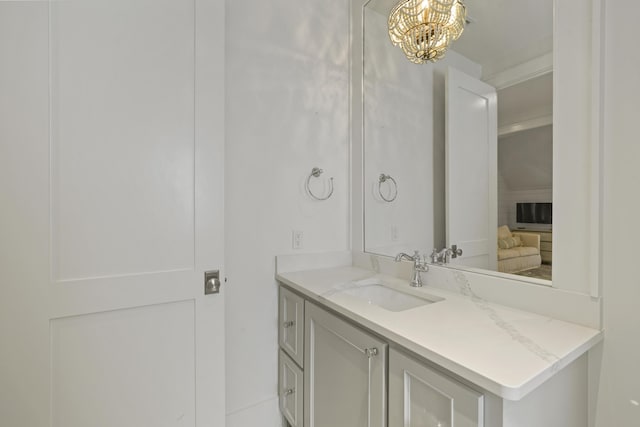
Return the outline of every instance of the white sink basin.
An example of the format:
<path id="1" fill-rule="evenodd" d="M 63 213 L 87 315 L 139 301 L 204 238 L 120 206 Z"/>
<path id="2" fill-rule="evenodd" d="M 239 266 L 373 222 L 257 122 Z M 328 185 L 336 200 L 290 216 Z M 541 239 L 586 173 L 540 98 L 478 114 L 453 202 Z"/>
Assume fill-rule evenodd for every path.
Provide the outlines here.
<path id="1" fill-rule="evenodd" d="M 380 283 L 370 283 L 343 290 L 341 293 L 353 296 L 366 301 L 370 304 L 375 305 L 387 310 L 397 312 L 430 304 L 435 301 L 402 292 L 392 288 L 387 287 Z"/>

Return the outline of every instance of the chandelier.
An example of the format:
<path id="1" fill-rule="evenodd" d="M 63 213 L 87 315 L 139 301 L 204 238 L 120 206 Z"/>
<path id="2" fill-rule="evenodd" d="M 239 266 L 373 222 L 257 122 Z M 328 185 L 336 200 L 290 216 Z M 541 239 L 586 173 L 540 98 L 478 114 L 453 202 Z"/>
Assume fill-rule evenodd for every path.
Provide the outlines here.
<path id="1" fill-rule="evenodd" d="M 463 31 L 466 18 L 466 9 L 461 0 L 401 0 L 392 10 L 388 19 L 389 35 L 393 44 L 400 47 L 411 62 L 419 64 L 428 60 L 434 62 L 442 58 L 451 42 L 459 38 Z"/>

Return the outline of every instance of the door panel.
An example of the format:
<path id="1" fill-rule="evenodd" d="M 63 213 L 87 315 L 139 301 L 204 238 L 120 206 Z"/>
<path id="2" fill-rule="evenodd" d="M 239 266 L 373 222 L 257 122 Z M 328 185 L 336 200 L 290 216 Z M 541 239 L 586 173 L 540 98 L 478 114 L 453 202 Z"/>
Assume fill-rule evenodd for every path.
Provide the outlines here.
<path id="1" fill-rule="evenodd" d="M 193 426 L 195 417 L 194 374 L 194 301 L 185 301 L 51 320 L 52 389 L 52 415 L 54 427 L 81 426 L 109 427 L 116 426 L 174 426 L 177 422 Z"/>
<path id="2" fill-rule="evenodd" d="M 495 89 L 481 81 L 449 67 L 447 74 L 446 89 L 446 234 L 447 248 L 454 244 L 463 250 L 463 256 L 452 261 L 468 266 L 493 270 L 497 270 L 497 101 Z"/>
<path id="3" fill-rule="evenodd" d="M 52 3 L 50 25 L 51 67 L 52 214 L 55 279 L 65 280 L 191 269 L 194 263 L 194 36 L 194 0 L 178 0 L 158 2 L 153 0 L 74 0 Z"/>
<path id="4" fill-rule="evenodd" d="M 224 2 L 216 0 L 72 0 L 61 2 L 0 2 L 0 55 L 6 59 L 0 72 L 0 188 L 2 196 L 0 251 L 0 345 L 0 424 L 19 427 L 60 426 L 224 425 L 224 293 L 204 296 L 204 270 L 223 269 L 224 125 Z"/>
<path id="5" fill-rule="evenodd" d="M 48 29 L 48 6 L 46 2 L 4 2 L 0 3 L 0 103 L 0 359 L 0 425 L 22 427 L 49 426 L 49 331 L 48 300 L 50 268 L 49 257 L 49 188 Z"/>

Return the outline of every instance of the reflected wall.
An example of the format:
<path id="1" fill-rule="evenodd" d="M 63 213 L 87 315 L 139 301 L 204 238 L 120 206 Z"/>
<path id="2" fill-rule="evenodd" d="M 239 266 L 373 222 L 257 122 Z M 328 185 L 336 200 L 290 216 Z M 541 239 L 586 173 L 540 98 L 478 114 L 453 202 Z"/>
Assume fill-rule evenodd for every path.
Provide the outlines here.
<path id="1" fill-rule="evenodd" d="M 482 67 L 450 50 L 443 60 L 418 66 L 406 60 L 401 50 L 391 44 L 387 31 L 387 17 L 368 5 L 364 9 L 364 79 L 363 83 L 364 149 L 364 222 L 365 252 L 394 256 L 400 252 L 412 253 L 415 249 L 428 254 L 434 247 L 445 247 L 444 133 L 445 113 L 444 77 L 447 67 L 452 66 L 479 79 Z M 397 198 L 391 202 L 384 201 L 394 194 L 393 183 L 379 183 L 380 174 L 392 175 L 397 185 Z"/>

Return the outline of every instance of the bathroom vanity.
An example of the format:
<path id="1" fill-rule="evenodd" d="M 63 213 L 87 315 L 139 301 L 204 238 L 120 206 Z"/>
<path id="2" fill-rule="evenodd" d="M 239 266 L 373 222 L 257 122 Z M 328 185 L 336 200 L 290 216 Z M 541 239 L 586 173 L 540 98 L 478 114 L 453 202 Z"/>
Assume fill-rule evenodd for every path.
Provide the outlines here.
<path id="1" fill-rule="evenodd" d="M 297 427 L 349 426 L 532 427 L 585 427 L 587 423 L 587 351 L 602 339 L 602 331 L 491 303 L 475 294 L 473 286 L 459 275 L 459 293 L 434 287 L 410 288 L 408 280 L 350 265 L 344 266 L 295 271 L 278 271 L 279 293 L 279 385 L 280 407 L 286 424 Z"/>

